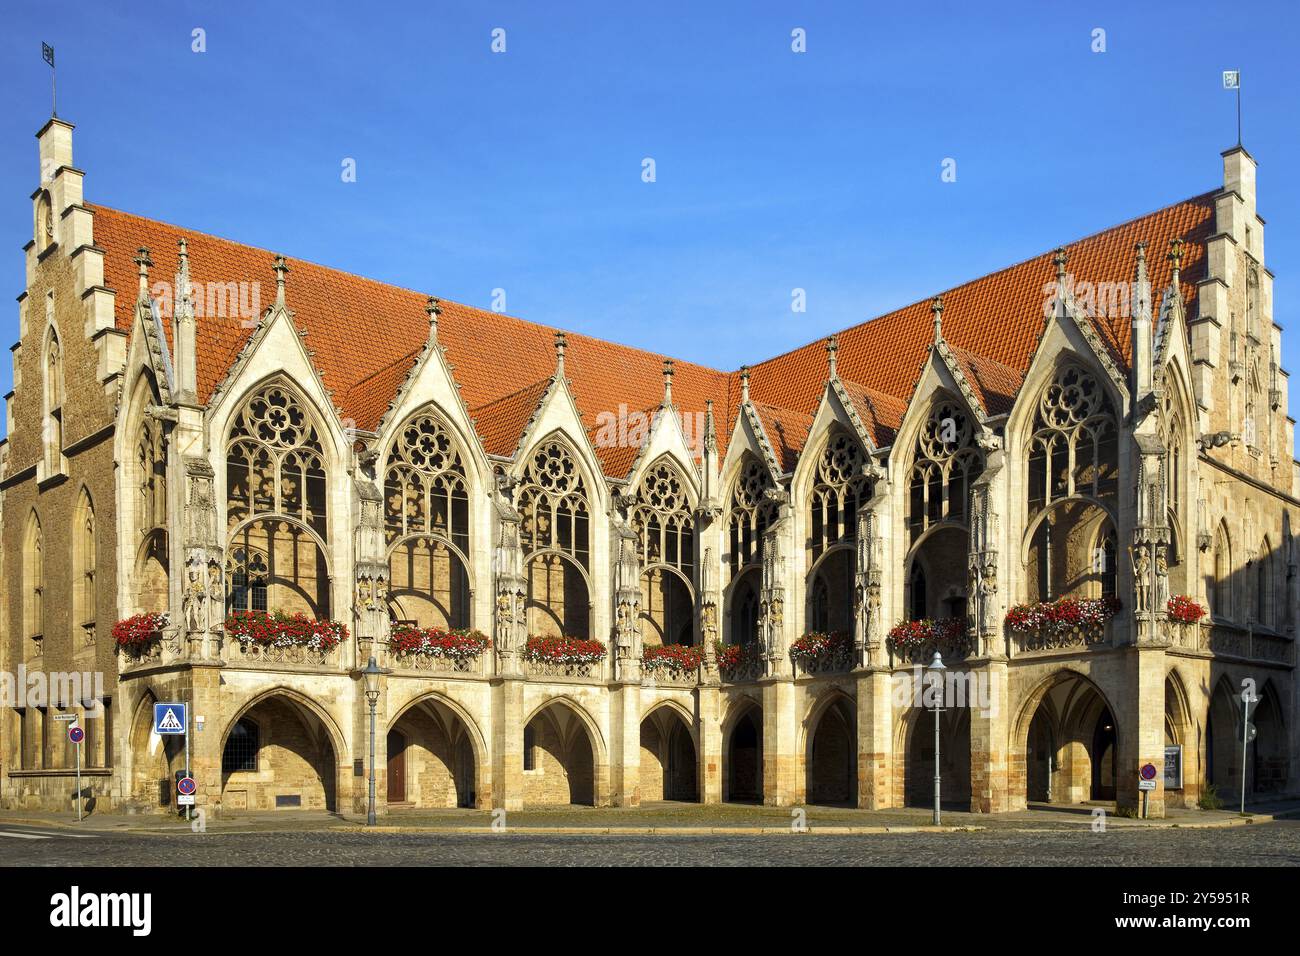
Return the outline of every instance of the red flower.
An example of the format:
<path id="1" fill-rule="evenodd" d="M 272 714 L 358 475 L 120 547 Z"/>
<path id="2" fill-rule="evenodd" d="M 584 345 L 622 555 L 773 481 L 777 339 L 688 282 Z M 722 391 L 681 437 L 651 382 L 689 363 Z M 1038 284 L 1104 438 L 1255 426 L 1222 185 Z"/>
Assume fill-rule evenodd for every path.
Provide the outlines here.
<path id="1" fill-rule="evenodd" d="M 567 637 L 529 635 L 522 655 L 526 661 L 567 665 L 584 665 L 598 662 L 606 656 L 607 648 L 600 640 Z"/>
<path id="2" fill-rule="evenodd" d="M 1179 623 L 1188 624 L 1193 624 L 1197 622 L 1207 613 L 1206 608 L 1197 603 L 1190 595 L 1175 595 L 1168 600 L 1166 608 L 1169 618 Z"/>
<path id="3" fill-rule="evenodd" d="M 129 617 L 115 623 L 112 629 L 112 635 L 117 646 L 132 649 L 141 648 L 159 637 L 163 628 L 169 625 L 167 615 L 156 612 L 147 612 Z"/>

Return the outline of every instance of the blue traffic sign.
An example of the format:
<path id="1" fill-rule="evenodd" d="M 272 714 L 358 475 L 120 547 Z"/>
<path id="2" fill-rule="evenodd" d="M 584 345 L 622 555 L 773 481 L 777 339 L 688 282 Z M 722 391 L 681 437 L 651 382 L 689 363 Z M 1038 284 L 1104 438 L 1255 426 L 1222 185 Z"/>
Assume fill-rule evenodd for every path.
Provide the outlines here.
<path id="1" fill-rule="evenodd" d="M 181 778 L 177 783 L 177 791 L 182 795 L 190 795 L 194 794 L 197 788 L 195 780 L 191 777 L 187 776 Z"/>
<path id="2" fill-rule="evenodd" d="M 187 721 L 187 705 L 183 703 L 154 703 L 154 733 L 161 735 L 182 735 L 186 733 Z"/>
<path id="3" fill-rule="evenodd" d="M 68 736 L 72 743 L 81 743 L 84 738 L 84 730 L 78 726 L 73 726 L 69 728 Z"/>
<path id="4" fill-rule="evenodd" d="M 1154 780 L 1157 774 L 1157 769 L 1153 763 L 1147 763 L 1142 766 L 1140 770 L 1140 775 L 1143 781 L 1150 781 Z"/>

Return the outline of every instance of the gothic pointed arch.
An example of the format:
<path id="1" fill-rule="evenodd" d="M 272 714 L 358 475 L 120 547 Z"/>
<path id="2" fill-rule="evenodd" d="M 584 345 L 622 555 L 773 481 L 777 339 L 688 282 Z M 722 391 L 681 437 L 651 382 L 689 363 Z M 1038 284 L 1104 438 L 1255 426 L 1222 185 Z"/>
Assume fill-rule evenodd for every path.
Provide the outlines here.
<path id="1" fill-rule="evenodd" d="M 695 526 L 689 482 L 671 456 L 664 454 L 650 464 L 639 481 L 629 511 L 629 523 L 636 537 L 641 575 L 641 608 L 639 614 L 643 640 L 651 644 L 692 644 L 694 636 L 694 600 L 697 569 Z"/>
<path id="2" fill-rule="evenodd" d="M 88 490 L 83 485 L 74 511 L 71 531 L 72 551 L 72 623 L 75 649 L 92 646 L 96 643 L 98 620 L 97 582 L 98 556 L 95 508 Z"/>
<path id="3" fill-rule="evenodd" d="M 530 633 L 583 637 L 590 636 L 592 598 L 590 588 L 592 506 L 587 480 L 572 445 L 557 432 L 537 443 L 527 458 L 516 491 L 515 503 L 520 516 L 520 543 L 523 551 L 528 588 L 527 604 Z"/>
<path id="4" fill-rule="evenodd" d="M 29 660 L 41 656 L 45 634 L 46 612 L 46 561 L 43 531 L 40 519 L 34 508 L 28 515 L 23 541 L 22 566 L 23 606 L 22 610 L 23 630 L 23 660 Z"/>
<path id="5" fill-rule="evenodd" d="M 855 554 L 859 514 L 865 510 L 874 490 L 866 451 L 858 437 L 845 428 L 836 425 L 828 429 L 825 440 L 817 455 L 807 502 L 806 558 L 808 570 L 808 629 L 824 633 L 851 633 L 853 625 Z"/>
<path id="6" fill-rule="evenodd" d="M 329 570 L 325 547 L 328 540 L 328 479 L 326 451 L 315 416 L 297 390 L 277 377 L 253 390 L 235 410 L 226 438 L 226 549 L 227 609 L 234 611 L 270 611 L 301 612 L 318 619 L 330 615 Z"/>
<path id="7" fill-rule="evenodd" d="M 386 451 L 384 477 L 384 534 L 389 556 L 389 608 L 393 620 L 421 627 L 438 626 L 461 628 L 470 626 L 470 576 L 471 530 L 466 455 L 454 432 L 432 404 L 413 413 L 395 433 Z"/>

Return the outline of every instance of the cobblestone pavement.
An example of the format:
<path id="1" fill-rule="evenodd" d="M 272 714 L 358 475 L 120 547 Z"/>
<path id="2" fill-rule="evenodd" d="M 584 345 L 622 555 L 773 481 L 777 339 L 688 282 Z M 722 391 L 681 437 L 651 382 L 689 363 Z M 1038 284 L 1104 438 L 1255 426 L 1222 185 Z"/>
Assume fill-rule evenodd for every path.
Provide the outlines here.
<path id="1" fill-rule="evenodd" d="M 1300 821 L 1281 821 L 1220 829 L 1112 829 L 1106 832 L 1005 829 L 954 833 L 897 833 L 873 835 L 703 836 L 648 835 L 644 836 L 406 833 L 365 833 L 341 830 L 181 833 L 114 832 L 72 835 L 17 826 L 0 826 L 0 864 L 31 866 L 176 866 L 411 865 L 500 866 L 604 865 L 609 866 L 751 866 L 764 865 L 827 866 L 916 865 L 1223 866 L 1300 866 Z"/>

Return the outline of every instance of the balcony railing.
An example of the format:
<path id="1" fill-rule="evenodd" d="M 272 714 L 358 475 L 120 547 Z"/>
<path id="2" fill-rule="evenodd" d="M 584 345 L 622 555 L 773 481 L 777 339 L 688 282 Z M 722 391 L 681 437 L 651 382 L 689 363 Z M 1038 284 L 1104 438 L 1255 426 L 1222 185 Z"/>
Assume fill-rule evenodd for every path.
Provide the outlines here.
<path id="1" fill-rule="evenodd" d="M 229 666 L 310 668 L 315 669 L 337 669 L 340 661 L 340 644 L 326 650 L 297 645 L 289 646 L 276 646 L 226 639 L 224 658 Z"/>
<path id="2" fill-rule="evenodd" d="M 844 673 L 851 671 L 855 665 L 855 651 L 851 642 L 834 646 L 827 653 L 811 658 L 792 656 L 792 660 L 795 676 L 813 676 Z"/>
<path id="3" fill-rule="evenodd" d="M 693 687 L 699 683 L 699 668 L 677 669 L 662 665 L 658 666 L 648 665 L 643 662 L 642 667 L 642 684 L 646 686 L 660 686 Z"/>
<path id="4" fill-rule="evenodd" d="M 1295 643 L 1293 638 L 1270 631 L 1263 631 L 1221 621 L 1211 621 L 1198 624 L 1200 645 L 1197 649 L 1209 651 L 1217 656 L 1292 666 L 1295 662 Z"/>
<path id="5" fill-rule="evenodd" d="M 1020 654 L 1096 649 L 1112 647 L 1113 641 L 1113 625 L 1109 621 L 1102 625 L 1080 625 L 1063 629 L 1045 627 L 1035 631 L 1010 631 L 1013 653 Z"/>
<path id="6" fill-rule="evenodd" d="M 890 647 L 889 653 L 894 666 L 927 665 L 932 661 L 935 650 L 939 651 L 945 664 L 964 660 L 974 653 L 976 646 L 975 640 L 967 631 L 958 635 L 931 640 L 916 644 L 910 644 L 899 647 Z"/>
<path id="7" fill-rule="evenodd" d="M 472 657 L 454 658 L 445 656 L 420 653 L 397 654 L 390 651 L 387 665 L 397 673 L 430 674 L 470 677 L 487 677 L 487 666 L 490 650 Z"/>
<path id="8" fill-rule="evenodd" d="M 534 678 L 599 679 L 602 675 L 602 663 L 598 661 L 578 664 L 544 661 L 524 660 L 524 672 L 527 677 Z"/>

